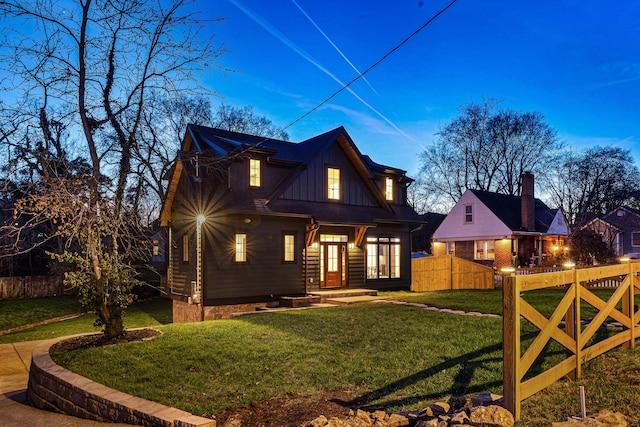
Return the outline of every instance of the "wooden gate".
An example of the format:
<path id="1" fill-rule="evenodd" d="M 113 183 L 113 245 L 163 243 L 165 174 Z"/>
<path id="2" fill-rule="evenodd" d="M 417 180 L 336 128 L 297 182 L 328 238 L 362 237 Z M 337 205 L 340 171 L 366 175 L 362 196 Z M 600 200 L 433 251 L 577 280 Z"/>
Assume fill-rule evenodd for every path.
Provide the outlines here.
<path id="1" fill-rule="evenodd" d="M 503 363 L 504 377 L 503 389 L 505 408 L 512 412 L 516 419 L 520 419 L 520 405 L 523 400 L 565 376 L 580 380 L 584 363 L 620 345 L 630 348 L 634 348 L 636 336 L 640 336 L 640 313 L 635 312 L 634 301 L 640 285 L 637 275 L 640 270 L 640 263 L 634 263 L 558 272 L 506 277 L 503 284 Z M 538 289 L 564 287 L 564 295 L 551 316 L 547 318 L 522 298 L 523 293 Z M 563 361 L 531 378 L 525 380 L 525 376 L 552 338 L 566 349 L 567 355 Z M 601 341 L 588 345 L 604 321 L 610 317 L 621 324 L 622 331 Z M 589 290 L 589 285 L 611 278 L 619 284 L 609 299 L 604 301 Z M 521 353 L 521 320 L 526 320 L 540 330 L 531 344 Z M 599 311 L 584 328 L 581 324 L 580 301 L 584 301 Z M 561 328 L 562 319 L 566 322 L 565 328 Z M 621 305 L 621 311 L 616 308 L 617 303 Z"/>

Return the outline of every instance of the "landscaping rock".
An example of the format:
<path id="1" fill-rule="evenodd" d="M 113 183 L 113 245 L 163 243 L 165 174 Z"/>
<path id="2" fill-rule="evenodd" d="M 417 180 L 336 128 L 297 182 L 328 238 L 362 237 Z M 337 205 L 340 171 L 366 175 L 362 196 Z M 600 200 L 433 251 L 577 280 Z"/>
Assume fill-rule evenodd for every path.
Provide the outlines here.
<path id="1" fill-rule="evenodd" d="M 503 402 L 503 396 L 491 393 L 484 393 L 474 396 L 473 396 L 471 400 L 472 406 L 486 406 L 495 405 L 502 406 Z"/>
<path id="2" fill-rule="evenodd" d="M 223 425 L 223 427 L 242 427 L 242 419 L 240 415 L 236 414 L 231 416 L 227 419 Z"/>
<path id="3" fill-rule="evenodd" d="M 512 414 L 508 410 L 496 405 L 492 405 L 490 406 L 478 406 L 471 408 L 469 416 L 470 422 L 473 426 L 492 427 L 514 427 L 514 419 Z"/>
<path id="4" fill-rule="evenodd" d="M 587 417 L 582 419 L 572 419 L 562 422 L 554 422 L 552 427 L 627 427 L 628 423 L 626 417 L 622 414 L 606 410 L 604 410 L 591 417 Z"/>
<path id="5" fill-rule="evenodd" d="M 321 427 L 325 426 L 328 422 L 328 420 L 324 415 L 320 415 L 320 416 L 313 420 L 305 424 L 302 425 L 305 427 Z"/>

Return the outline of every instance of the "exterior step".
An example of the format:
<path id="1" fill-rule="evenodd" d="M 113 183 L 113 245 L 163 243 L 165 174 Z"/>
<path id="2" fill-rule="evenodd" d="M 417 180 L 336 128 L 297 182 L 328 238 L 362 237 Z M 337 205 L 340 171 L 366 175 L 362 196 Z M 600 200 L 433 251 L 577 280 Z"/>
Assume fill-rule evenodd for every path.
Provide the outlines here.
<path id="1" fill-rule="evenodd" d="M 360 296 L 352 296 L 344 297 L 328 298 L 326 301 L 327 304 L 339 305 L 343 305 L 355 303 L 375 301 L 380 300 L 380 298 L 376 296 L 368 295 L 364 295 Z"/>
<path id="2" fill-rule="evenodd" d="M 304 307 L 308 307 L 314 304 L 319 304 L 321 301 L 321 297 L 314 295 L 306 295 L 308 296 L 291 297 L 287 297 L 287 296 L 279 298 L 279 307 L 295 308 Z"/>
<path id="3" fill-rule="evenodd" d="M 309 292 L 309 295 L 318 296 L 320 297 L 322 302 L 329 302 L 329 300 L 334 300 L 338 298 L 363 297 L 377 297 L 377 291 L 375 290 L 357 288 L 359 289 L 338 289 L 324 290 Z"/>

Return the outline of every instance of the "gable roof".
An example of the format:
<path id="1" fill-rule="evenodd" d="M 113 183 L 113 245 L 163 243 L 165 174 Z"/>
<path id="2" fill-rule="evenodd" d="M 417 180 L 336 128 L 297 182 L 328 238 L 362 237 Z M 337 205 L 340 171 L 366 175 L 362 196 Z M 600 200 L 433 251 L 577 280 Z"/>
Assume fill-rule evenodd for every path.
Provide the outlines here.
<path id="1" fill-rule="evenodd" d="M 189 124 L 182 145 L 182 151 L 208 152 L 215 156 L 232 158 L 243 153 L 256 153 L 267 154 L 269 163 L 280 163 L 292 168 L 291 173 L 273 189 L 270 194 L 256 194 L 256 197 L 235 200 L 226 207 L 230 210 L 256 212 L 266 214 L 292 214 L 297 216 L 314 217 L 321 221 L 334 222 L 346 218 L 355 223 L 369 223 L 373 220 L 388 221 L 405 221 L 420 222 L 414 210 L 408 206 L 390 205 L 373 181 L 379 174 L 394 175 L 402 182 L 411 182 L 405 171 L 377 163 L 361 153 L 347 132 L 342 126 L 298 143 Z M 278 200 L 278 198 L 311 162 L 327 150 L 330 145 L 335 143 L 339 145 L 357 172 L 365 186 L 380 206 L 379 208 L 348 206 L 342 207 L 338 204 L 289 200 Z M 164 225 L 170 220 L 172 203 L 183 168 L 179 155 L 170 176 L 170 182 L 161 214 L 161 221 Z"/>
<path id="2" fill-rule="evenodd" d="M 627 207 L 621 206 L 604 215 L 601 219 L 604 221 L 621 230 L 629 231 L 640 230 L 640 211 Z"/>
<path id="3" fill-rule="evenodd" d="M 515 232 L 522 232 L 527 231 L 522 227 L 521 210 L 521 196 L 506 195 L 493 192 L 474 190 L 470 190 L 488 209 L 510 229 Z M 550 209 L 543 201 L 534 198 L 535 214 L 535 227 L 534 232 L 545 233 L 549 230 L 558 211 L 557 209 Z"/>

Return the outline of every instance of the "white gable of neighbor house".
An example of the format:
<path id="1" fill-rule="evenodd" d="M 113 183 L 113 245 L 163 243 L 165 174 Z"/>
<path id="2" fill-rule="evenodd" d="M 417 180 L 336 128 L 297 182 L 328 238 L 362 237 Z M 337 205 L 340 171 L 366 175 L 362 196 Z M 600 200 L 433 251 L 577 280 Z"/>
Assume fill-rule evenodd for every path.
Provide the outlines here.
<path id="1" fill-rule="evenodd" d="M 501 239 L 507 236 L 511 236 L 512 232 L 499 218 L 476 197 L 471 191 L 467 190 L 462 196 L 434 233 L 432 237 L 434 241 L 490 240 Z M 465 222 L 466 205 L 471 205 L 473 212 L 473 220 L 470 224 Z"/>
<path id="2" fill-rule="evenodd" d="M 560 209 L 558 209 L 553 221 L 548 230 L 546 234 L 568 235 L 569 233 L 568 226 L 565 218 Z"/>

